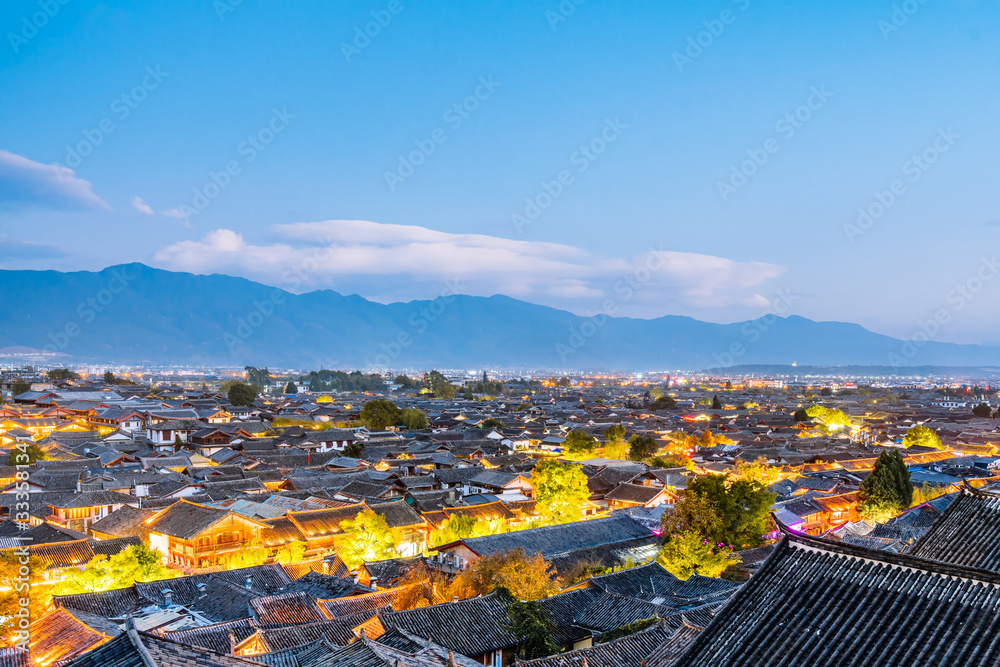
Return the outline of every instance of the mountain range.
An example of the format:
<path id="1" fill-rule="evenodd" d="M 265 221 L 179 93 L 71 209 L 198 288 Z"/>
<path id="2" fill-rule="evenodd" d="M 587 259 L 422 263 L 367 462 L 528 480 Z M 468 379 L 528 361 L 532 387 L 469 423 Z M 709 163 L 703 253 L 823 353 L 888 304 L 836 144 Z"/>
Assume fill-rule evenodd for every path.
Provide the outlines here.
<path id="1" fill-rule="evenodd" d="M 172 272 L 132 262 L 96 272 L 0 271 L 0 348 L 46 349 L 65 361 L 228 366 L 251 365 L 305 369 L 406 368 L 469 368 L 496 367 L 563 370 L 696 370 L 750 364 L 983 367 L 1000 364 L 1000 348 L 929 341 L 919 348 L 849 323 L 814 321 L 798 316 L 764 318 L 728 324 L 709 323 L 678 315 L 646 320 L 620 317 L 587 317 L 506 297 L 445 296 L 429 301 L 382 304 L 328 290 L 296 294 L 241 278 Z"/>

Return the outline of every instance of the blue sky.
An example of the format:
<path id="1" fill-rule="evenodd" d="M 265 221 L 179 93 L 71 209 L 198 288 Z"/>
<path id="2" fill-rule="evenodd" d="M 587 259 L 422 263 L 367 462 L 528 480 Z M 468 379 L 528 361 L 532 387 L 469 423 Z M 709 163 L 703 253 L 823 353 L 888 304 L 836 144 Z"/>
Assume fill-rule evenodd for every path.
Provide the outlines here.
<path id="1" fill-rule="evenodd" d="M 640 317 L 681 314 L 717 322 L 764 315 L 777 298 L 784 314 L 856 322 L 880 332 L 908 338 L 937 313 L 946 315 L 934 338 L 962 342 L 995 342 L 1000 291 L 993 259 L 1000 233 L 997 179 L 1000 55 L 1000 4 L 967 0 L 814 3 L 750 0 L 699 2 L 528 1 L 450 3 L 422 0 L 277 3 L 252 0 L 93 3 L 82 0 L 7 1 L 0 14 L 0 267 L 76 270 L 136 260 L 165 268 L 240 275 L 298 291 L 324 287 L 389 302 L 454 292 L 509 295 L 590 315 L 614 300 L 617 312 Z M 878 214 L 858 225 L 859 207 Z M 354 41 L 367 26 L 374 37 Z"/>

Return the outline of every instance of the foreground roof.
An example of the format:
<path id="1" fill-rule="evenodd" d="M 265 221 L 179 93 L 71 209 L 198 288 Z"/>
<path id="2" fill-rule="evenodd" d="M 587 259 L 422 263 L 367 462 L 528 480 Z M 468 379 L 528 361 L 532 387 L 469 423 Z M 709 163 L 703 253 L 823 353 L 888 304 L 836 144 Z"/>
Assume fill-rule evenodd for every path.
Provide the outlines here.
<path id="1" fill-rule="evenodd" d="M 966 487 L 924 535 L 915 543 L 910 552 L 912 556 L 964 566 L 1000 572 L 1000 496 Z"/>
<path id="2" fill-rule="evenodd" d="M 763 567 L 725 606 L 676 665 L 772 666 L 795 665 L 825 666 L 996 665 L 1000 660 L 1000 576 L 989 572 L 870 550 L 787 533 Z"/>

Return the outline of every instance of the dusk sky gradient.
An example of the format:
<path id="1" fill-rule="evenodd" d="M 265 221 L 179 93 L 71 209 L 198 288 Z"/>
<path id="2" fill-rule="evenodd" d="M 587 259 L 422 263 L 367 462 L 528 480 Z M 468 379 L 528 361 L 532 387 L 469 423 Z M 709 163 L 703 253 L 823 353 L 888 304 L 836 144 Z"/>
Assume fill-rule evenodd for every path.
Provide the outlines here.
<path id="1" fill-rule="evenodd" d="M 0 13 L 0 268 L 78 270 L 134 261 L 174 270 L 238 275 L 297 291 L 328 288 L 385 302 L 436 297 L 458 283 L 467 294 L 500 293 L 589 315 L 616 297 L 624 313 L 644 318 L 676 313 L 721 323 L 760 317 L 778 293 L 794 294 L 791 312 L 814 319 L 855 322 L 880 333 L 908 338 L 937 310 L 949 315 L 936 340 L 999 344 L 1000 169 L 1000 3 L 968 0 L 801 2 L 766 0 L 675 2 L 587 0 L 563 17 L 558 0 L 289 2 L 186 0 L 100 3 L 66 0 L 35 34 L 27 26 L 41 10 L 38 1 L 7 0 Z M 239 171 L 195 216 L 177 217 L 229 162 Z M 763 153 L 768 159 L 735 191 L 719 194 L 735 166 Z M 400 160 L 430 141 L 435 150 L 403 180 L 387 179 Z M 869 208 L 899 181 L 894 201 L 865 229 L 856 226 L 859 207 Z M 391 19 L 365 47 L 343 54 L 374 13 Z M 560 191 L 529 225 L 511 221 L 547 189 Z M 76 164 L 67 151 L 97 131 L 104 137 L 69 173 L 50 166 Z M 259 150 L 244 141 L 267 127 L 273 139 Z M 809 120 L 778 123 L 810 101 Z M 466 117 L 448 109 L 479 93 Z M 289 270 L 309 265 L 303 284 L 291 285 Z M 639 281 L 631 296 L 616 288 L 622 280 Z M 703 46 L 678 61 L 701 32 Z M 907 162 L 927 151 L 934 164 Z M 120 100 L 138 86 L 141 102 Z M 580 152 L 593 139 L 603 153 Z"/>

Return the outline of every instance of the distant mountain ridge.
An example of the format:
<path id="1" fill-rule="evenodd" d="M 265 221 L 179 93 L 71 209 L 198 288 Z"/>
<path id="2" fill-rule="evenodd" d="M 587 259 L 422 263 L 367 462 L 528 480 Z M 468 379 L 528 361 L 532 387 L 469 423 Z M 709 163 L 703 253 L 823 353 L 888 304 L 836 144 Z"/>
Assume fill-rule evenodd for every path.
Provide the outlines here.
<path id="1" fill-rule="evenodd" d="M 1000 364 L 1000 348 L 931 342 L 918 349 L 904 347 L 904 342 L 848 323 L 814 321 L 795 316 L 716 325 L 677 315 L 645 320 L 630 318 L 587 318 L 503 296 L 477 297 L 459 295 L 385 305 L 324 289 L 299 295 L 241 278 L 173 272 L 134 263 L 110 267 L 100 272 L 0 271 L 0 347 L 42 348 L 65 354 L 77 361 L 240 366 L 245 364 L 303 368 L 480 368 L 486 366 L 533 369 L 648 370 L 726 368 L 739 364 L 862 365 L 984 366 Z"/>

